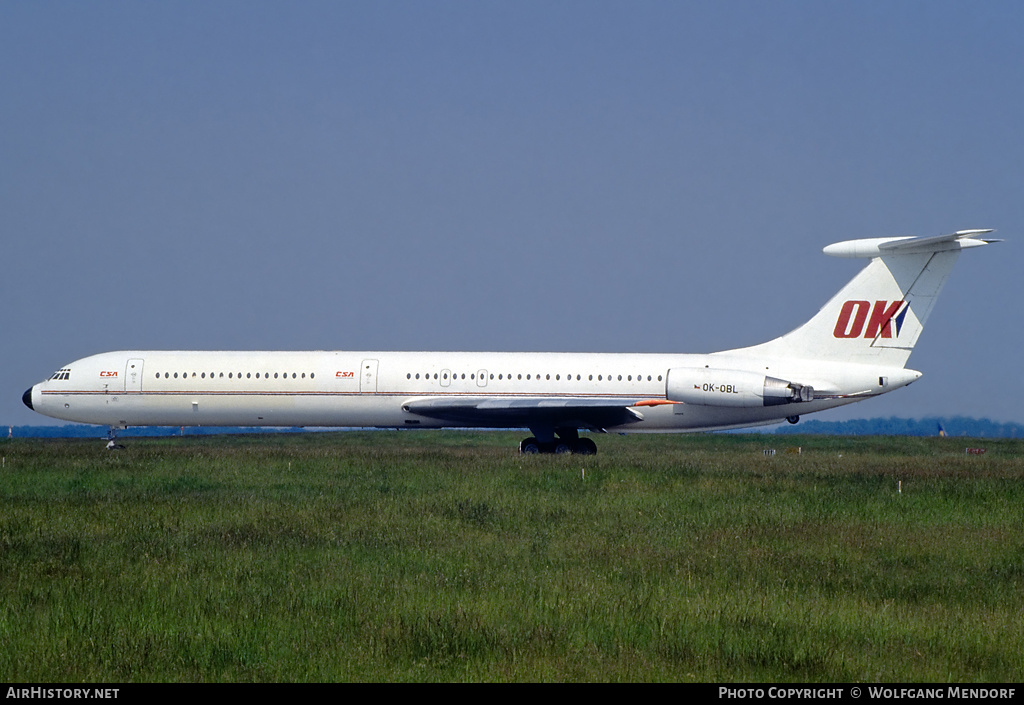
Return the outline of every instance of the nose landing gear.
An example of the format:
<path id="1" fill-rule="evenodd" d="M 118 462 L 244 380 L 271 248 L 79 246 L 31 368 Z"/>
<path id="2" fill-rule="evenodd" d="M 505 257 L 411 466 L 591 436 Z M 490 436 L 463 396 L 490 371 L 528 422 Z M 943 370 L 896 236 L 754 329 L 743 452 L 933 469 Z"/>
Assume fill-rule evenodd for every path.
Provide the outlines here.
<path id="1" fill-rule="evenodd" d="M 108 429 L 106 450 L 121 450 L 126 449 L 124 445 L 117 443 L 116 436 L 117 429 L 113 426 Z"/>

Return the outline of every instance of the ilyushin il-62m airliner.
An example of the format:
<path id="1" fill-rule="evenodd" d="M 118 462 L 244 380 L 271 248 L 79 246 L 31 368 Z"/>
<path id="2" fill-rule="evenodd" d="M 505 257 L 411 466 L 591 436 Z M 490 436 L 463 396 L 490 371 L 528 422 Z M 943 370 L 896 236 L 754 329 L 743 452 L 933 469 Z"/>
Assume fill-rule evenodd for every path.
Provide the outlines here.
<path id="1" fill-rule="evenodd" d="M 72 362 L 24 393 L 23 402 L 35 411 L 58 419 L 110 426 L 111 432 L 133 426 L 267 426 L 429 428 L 451 427 L 528 428 L 533 435 L 520 443 L 522 453 L 595 453 L 596 444 L 578 431 L 679 432 L 729 429 L 775 423 L 887 393 L 917 380 L 922 374 L 905 366 L 940 291 L 961 251 L 997 241 L 983 237 L 992 230 L 968 230 L 937 237 L 897 237 L 851 240 L 824 247 L 826 255 L 870 259 L 869 263 L 807 323 L 776 339 L 755 346 L 705 354 L 658 354 L 443 352 L 124 351 L 99 354 Z"/>

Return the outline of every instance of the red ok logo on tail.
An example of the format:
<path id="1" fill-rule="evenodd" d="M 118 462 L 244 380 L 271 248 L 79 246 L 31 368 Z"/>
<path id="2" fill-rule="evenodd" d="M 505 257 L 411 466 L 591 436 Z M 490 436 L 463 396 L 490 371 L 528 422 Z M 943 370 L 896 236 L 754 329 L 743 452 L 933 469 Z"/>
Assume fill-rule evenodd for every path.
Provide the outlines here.
<path id="1" fill-rule="evenodd" d="M 885 301 L 875 301 L 873 306 L 867 301 L 850 300 L 845 302 L 840 311 L 833 334 L 837 338 L 855 338 L 862 337 L 872 339 L 877 337 L 890 338 L 898 336 L 908 307 L 903 300 L 891 302 Z"/>

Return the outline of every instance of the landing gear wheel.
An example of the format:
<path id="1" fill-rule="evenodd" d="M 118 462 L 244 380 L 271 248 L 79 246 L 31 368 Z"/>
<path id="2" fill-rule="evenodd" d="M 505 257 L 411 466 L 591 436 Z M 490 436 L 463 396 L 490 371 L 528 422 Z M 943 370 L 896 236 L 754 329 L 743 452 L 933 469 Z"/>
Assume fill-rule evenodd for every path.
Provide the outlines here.
<path id="1" fill-rule="evenodd" d="M 794 416 L 789 416 L 786 420 L 791 424 L 795 424 L 800 420 L 800 416 L 798 415 L 792 415 Z"/>
<path id="2" fill-rule="evenodd" d="M 574 447 L 570 442 L 562 441 L 558 441 L 554 446 L 553 452 L 556 454 L 569 454 L 574 452 Z"/>
<path id="3" fill-rule="evenodd" d="M 596 455 L 597 451 L 596 443 L 591 438 L 582 438 L 577 441 L 573 453 L 581 455 Z"/>
<path id="4" fill-rule="evenodd" d="M 537 454 L 542 452 L 541 444 L 539 442 L 535 437 L 529 437 L 520 442 L 520 454 Z"/>

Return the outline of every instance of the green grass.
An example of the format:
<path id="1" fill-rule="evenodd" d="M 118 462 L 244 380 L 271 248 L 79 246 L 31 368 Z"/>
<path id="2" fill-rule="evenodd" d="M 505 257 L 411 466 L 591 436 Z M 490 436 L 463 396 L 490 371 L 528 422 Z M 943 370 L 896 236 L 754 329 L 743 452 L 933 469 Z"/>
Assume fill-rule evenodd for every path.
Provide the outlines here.
<path id="1" fill-rule="evenodd" d="M 774 437 L 737 435 L 600 437 L 598 457 L 518 456 L 516 435 L 504 433 L 379 432 L 129 440 L 125 452 L 106 452 L 101 441 L 9 440 L 0 444 L 0 681 L 99 681 L 582 680 L 813 681 L 1019 681 L 1024 671 L 1024 442 L 1005 440 Z M 968 445 L 985 446 L 985 456 L 964 455 Z"/>

